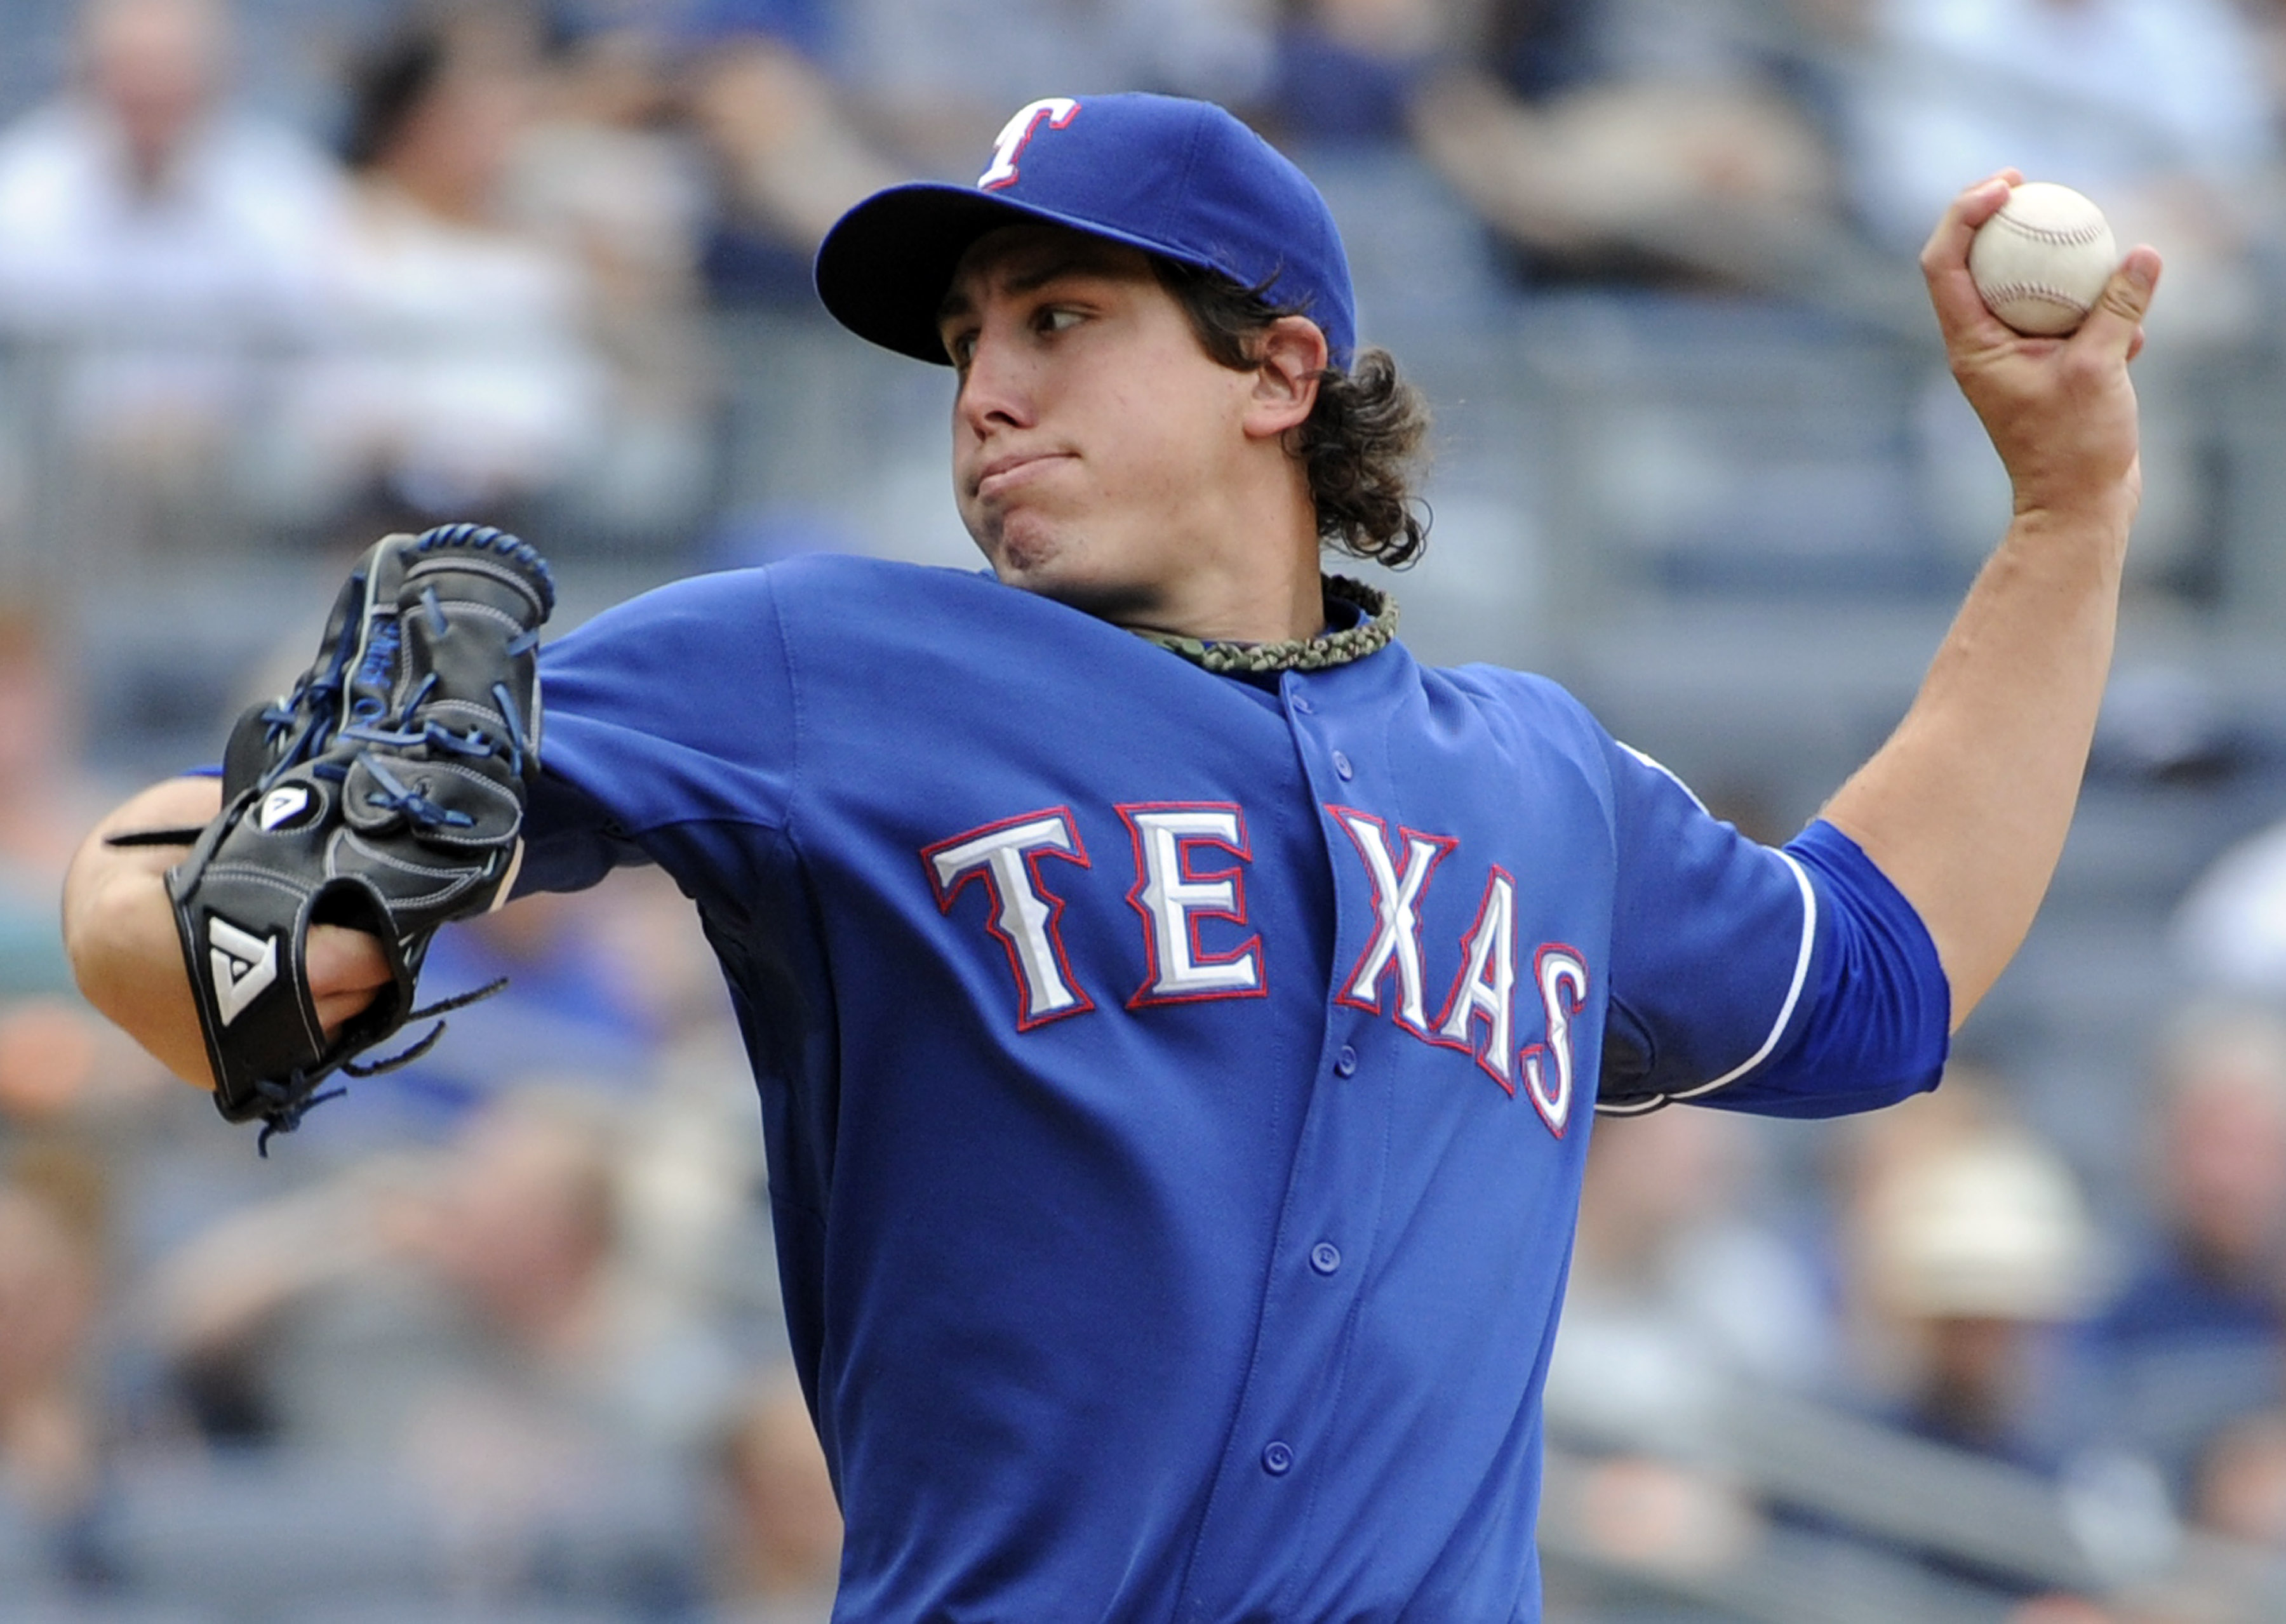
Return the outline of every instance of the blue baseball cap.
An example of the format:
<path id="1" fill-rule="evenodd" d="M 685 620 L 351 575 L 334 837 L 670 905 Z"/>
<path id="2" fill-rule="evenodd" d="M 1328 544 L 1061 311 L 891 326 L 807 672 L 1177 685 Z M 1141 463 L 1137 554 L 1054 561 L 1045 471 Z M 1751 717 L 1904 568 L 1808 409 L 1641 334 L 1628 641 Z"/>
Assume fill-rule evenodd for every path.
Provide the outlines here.
<path id="1" fill-rule="evenodd" d="M 1325 333 L 1335 366 L 1347 366 L 1355 348 L 1354 300 L 1346 257 L 1330 209 L 1302 171 L 1230 113 L 1210 103 L 1140 92 L 1035 100 L 1012 117 L 997 140 L 991 162 L 973 186 L 918 182 L 882 190 L 850 209 L 824 238 L 815 262 L 815 284 L 827 309 L 847 327 L 877 344 L 923 360 L 949 364 L 938 331 L 938 311 L 961 257 L 978 238 L 1001 226 L 1039 222 L 1060 225 L 1222 274 L 1278 305 L 1300 307 Z"/>

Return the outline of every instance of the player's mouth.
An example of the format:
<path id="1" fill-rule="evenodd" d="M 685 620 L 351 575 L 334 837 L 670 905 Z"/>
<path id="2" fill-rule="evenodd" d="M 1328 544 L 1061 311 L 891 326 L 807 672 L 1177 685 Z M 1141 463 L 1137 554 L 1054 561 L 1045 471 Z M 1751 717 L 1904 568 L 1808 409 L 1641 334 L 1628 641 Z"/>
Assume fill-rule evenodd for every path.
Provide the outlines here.
<path id="1" fill-rule="evenodd" d="M 1004 495 L 1070 459 L 1069 453 L 1034 451 L 1007 453 L 989 460 L 980 469 L 974 489 L 978 499 L 989 500 Z"/>

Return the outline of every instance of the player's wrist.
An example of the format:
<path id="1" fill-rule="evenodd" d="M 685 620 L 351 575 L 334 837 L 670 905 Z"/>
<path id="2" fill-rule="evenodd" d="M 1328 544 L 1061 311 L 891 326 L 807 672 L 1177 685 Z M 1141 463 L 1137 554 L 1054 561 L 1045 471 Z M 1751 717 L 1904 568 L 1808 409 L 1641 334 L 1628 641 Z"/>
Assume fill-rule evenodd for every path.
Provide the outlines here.
<path id="1" fill-rule="evenodd" d="M 2140 503 L 2140 480 L 2131 477 L 2096 485 L 2071 484 L 2059 489 L 2020 483 L 2014 492 L 2011 527 L 2036 536 L 2055 535 L 2125 545 Z"/>
<path id="2" fill-rule="evenodd" d="M 2085 530 L 2124 536 L 2140 506 L 2141 470 L 2132 432 L 2117 437 L 2107 430 L 2085 437 L 2052 431 L 2046 438 L 2008 444 L 2002 459 L 2010 478 L 2013 521 L 2030 521 L 2035 528 Z"/>

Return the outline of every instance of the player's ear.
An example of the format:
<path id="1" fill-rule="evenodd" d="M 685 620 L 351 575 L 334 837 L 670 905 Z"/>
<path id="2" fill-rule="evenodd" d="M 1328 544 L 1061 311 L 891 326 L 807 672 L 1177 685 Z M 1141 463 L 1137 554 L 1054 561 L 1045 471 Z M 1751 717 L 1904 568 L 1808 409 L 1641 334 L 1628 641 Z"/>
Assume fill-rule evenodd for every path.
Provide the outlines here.
<path id="1" fill-rule="evenodd" d="M 1326 367 L 1329 351 L 1323 332 L 1306 317 L 1291 315 L 1276 318 L 1255 342 L 1257 358 L 1247 414 L 1247 432 L 1258 438 L 1276 438 L 1306 422 L 1315 406 L 1320 374 Z"/>

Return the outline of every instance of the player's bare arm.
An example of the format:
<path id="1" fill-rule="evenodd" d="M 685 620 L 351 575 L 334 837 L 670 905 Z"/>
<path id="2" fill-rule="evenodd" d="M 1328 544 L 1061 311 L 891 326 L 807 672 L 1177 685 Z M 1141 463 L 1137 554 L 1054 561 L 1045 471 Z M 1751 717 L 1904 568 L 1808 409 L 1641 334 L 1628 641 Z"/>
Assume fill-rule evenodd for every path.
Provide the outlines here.
<path id="1" fill-rule="evenodd" d="M 1950 979 L 1956 1028 L 1990 988 L 2024 937 L 2059 859 L 2076 801 L 2110 661 L 2124 553 L 2140 493 L 2136 402 L 2128 371 L 2162 265 L 2148 246 L 2130 252 L 2086 321 L 2068 339 L 2022 336 L 1985 309 L 1967 261 L 1975 230 L 2001 207 L 2017 174 L 2010 170 L 1967 189 L 1945 213 L 1920 258 L 1953 373 L 2012 477 L 2014 516 L 1936 655 L 1918 697 L 1896 734 L 1835 796 L 1824 815 L 1853 837 L 1915 906 L 1931 934 Z"/>
<path id="2" fill-rule="evenodd" d="M 220 782 L 209 777 L 164 780 L 138 792 L 102 819 L 82 844 L 67 873 L 63 892 L 63 935 L 79 987 L 92 1005 L 177 1076 L 209 1089 L 213 1082 L 165 882 L 165 871 L 185 855 L 182 845 L 114 845 L 112 836 L 202 825 L 220 811 Z M 331 1030 L 365 1007 L 390 979 L 386 961 L 373 938 L 338 926 L 318 926 L 310 934 L 310 974 L 321 1019 Z"/>

